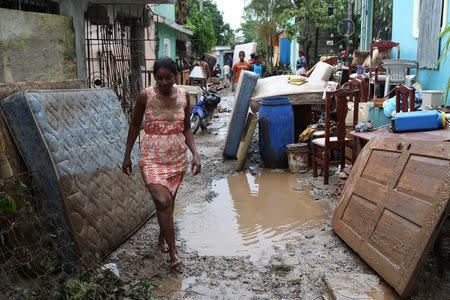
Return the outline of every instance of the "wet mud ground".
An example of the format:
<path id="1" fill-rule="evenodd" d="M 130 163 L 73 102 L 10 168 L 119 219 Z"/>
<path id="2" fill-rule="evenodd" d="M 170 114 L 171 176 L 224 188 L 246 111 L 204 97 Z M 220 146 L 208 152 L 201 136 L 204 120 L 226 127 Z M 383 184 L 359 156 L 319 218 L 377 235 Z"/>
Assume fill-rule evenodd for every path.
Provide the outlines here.
<path id="1" fill-rule="evenodd" d="M 339 198 L 332 195 L 334 184 L 339 180 L 337 175 L 331 176 L 329 186 L 322 185 L 322 177 L 313 179 L 311 171 L 301 175 L 291 174 L 283 170 L 266 170 L 261 168 L 256 133 L 252 143 L 244 171 L 239 173 L 234 171 L 235 160 L 223 160 L 222 153 L 233 98 L 229 89 L 218 92 L 222 98 L 221 108 L 206 132 L 200 132 L 195 135 L 196 144 L 202 161 L 202 173 L 194 177 L 188 173 L 178 193 L 174 217 L 178 250 L 183 263 L 177 270 L 170 270 L 167 254 L 162 254 L 157 246 L 159 229 L 156 217 L 152 218 L 127 241 L 112 253 L 105 261 L 117 263 L 123 281 L 131 281 L 144 278 L 158 283 L 159 287 L 154 292 L 155 297 L 165 299 L 400 299 L 392 289 L 334 233 L 331 227 L 331 216 Z M 428 258 L 414 288 L 412 299 L 445 299 L 449 292 L 448 270 L 443 274 L 439 272 L 437 266 L 441 263 L 433 253 Z"/>

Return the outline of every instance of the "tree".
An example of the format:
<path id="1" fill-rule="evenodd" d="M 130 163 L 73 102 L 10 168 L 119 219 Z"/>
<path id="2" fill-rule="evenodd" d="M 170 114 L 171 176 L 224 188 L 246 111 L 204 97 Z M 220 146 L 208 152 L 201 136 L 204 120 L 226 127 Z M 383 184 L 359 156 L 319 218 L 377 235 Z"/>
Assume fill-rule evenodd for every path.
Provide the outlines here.
<path id="1" fill-rule="evenodd" d="M 211 19 L 213 26 L 215 37 L 216 35 L 217 45 L 227 45 L 231 43 L 234 39 L 234 33 L 233 31 L 228 23 L 224 23 L 223 18 L 222 12 L 218 11 L 217 5 L 210 0 L 205 0 L 203 6 L 204 4 L 204 14 L 207 14 Z"/>
<path id="2" fill-rule="evenodd" d="M 254 34 L 254 30 L 256 29 L 255 36 L 256 40 L 261 39 L 263 43 L 266 57 L 272 56 L 272 39 L 278 29 L 282 27 L 286 22 L 284 11 L 292 6 L 292 3 L 288 0 L 252 0 L 246 8 L 245 22 L 241 24 L 241 30 L 245 30 L 245 28 L 252 29 L 252 31 L 248 36 L 244 31 L 244 35 L 247 40 L 250 34 Z"/>
<path id="3" fill-rule="evenodd" d="M 186 26 L 192 30 L 193 32 L 192 42 L 194 50 L 197 54 L 206 53 L 210 52 L 215 45 L 227 45 L 233 42 L 234 38 L 234 33 L 229 24 L 224 22 L 222 13 L 218 10 L 217 5 L 210 0 L 203 0 L 203 12 L 200 12 L 199 0 L 188 0 L 186 1 L 177 1 L 178 5 L 184 5 L 182 8 L 186 10 L 187 18 L 187 22 Z"/>
<path id="4" fill-rule="evenodd" d="M 210 15 L 200 12 L 198 4 L 196 0 L 191 0 L 188 4 L 187 23 L 186 25 L 193 33 L 191 40 L 194 52 L 198 55 L 211 52 L 213 48 L 216 44 L 216 38 L 214 32 L 213 24 Z"/>

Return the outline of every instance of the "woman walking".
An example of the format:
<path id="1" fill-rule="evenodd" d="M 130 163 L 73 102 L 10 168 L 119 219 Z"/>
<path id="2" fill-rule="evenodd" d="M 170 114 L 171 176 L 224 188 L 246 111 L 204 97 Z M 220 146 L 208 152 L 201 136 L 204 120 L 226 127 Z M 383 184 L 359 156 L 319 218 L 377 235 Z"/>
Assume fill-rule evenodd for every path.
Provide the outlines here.
<path id="1" fill-rule="evenodd" d="M 144 124 L 145 135 L 141 144 L 141 148 L 139 164 L 142 176 L 155 204 L 160 231 L 159 238 L 159 245 L 164 252 L 169 252 L 171 267 L 175 267 L 181 263 L 176 250 L 173 217 L 174 203 L 178 189 L 188 168 L 187 147 L 193 155 L 191 169 L 194 175 L 198 174 L 201 170 L 200 160 L 196 148 L 190 124 L 190 117 L 189 96 L 184 89 L 173 86 L 176 78 L 176 64 L 170 57 L 162 57 L 154 62 L 154 77 L 156 81 L 156 87 L 150 87 L 140 92 L 138 96 L 129 130 L 123 166 L 123 171 L 129 175 L 133 171 L 130 156 L 132 148 L 139 133 L 144 116 Z"/>

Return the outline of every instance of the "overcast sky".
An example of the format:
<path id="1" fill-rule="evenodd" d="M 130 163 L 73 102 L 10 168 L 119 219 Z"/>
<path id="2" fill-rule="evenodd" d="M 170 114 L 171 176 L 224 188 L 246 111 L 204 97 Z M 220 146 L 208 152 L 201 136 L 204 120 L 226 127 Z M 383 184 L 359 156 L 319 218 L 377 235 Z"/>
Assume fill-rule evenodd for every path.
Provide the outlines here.
<path id="1" fill-rule="evenodd" d="M 244 12 L 244 7 L 249 0 L 213 0 L 217 5 L 218 9 L 223 12 L 224 22 L 229 23 L 231 28 L 235 30 L 239 28 L 242 20 L 241 18 Z"/>

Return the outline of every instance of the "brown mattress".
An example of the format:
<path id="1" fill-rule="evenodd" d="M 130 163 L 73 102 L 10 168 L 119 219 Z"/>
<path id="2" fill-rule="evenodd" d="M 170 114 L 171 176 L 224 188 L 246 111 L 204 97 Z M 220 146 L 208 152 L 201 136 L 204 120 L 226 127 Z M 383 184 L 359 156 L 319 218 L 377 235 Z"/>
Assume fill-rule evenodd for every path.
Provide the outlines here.
<path id="1" fill-rule="evenodd" d="M 90 254 L 98 254 L 103 257 L 123 241 L 152 215 L 154 207 L 150 194 L 146 191 L 138 167 L 138 149 L 137 144 L 132 151 L 133 175 L 126 176 L 121 169 L 128 129 L 128 125 L 115 93 L 108 89 L 81 90 L 31 91 L 18 93 L 0 101 L 1 111 L 23 157 L 28 169 L 37 175 L 33 177 L 33 184 L 39 187 L 41 193 L 39 199 L 43 210 L 55 216 L 57 223 L 66 234 L 67 242 L 61 252 L 67 262 L 73 260 L 81 255 Z"/>

